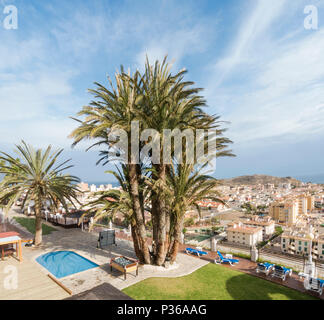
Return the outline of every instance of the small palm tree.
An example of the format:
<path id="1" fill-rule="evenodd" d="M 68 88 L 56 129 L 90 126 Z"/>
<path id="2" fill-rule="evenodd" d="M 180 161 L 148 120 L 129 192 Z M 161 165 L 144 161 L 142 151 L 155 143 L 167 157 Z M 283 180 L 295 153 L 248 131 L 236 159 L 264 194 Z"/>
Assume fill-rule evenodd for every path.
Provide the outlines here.
<path id="1" fill-rule="evenodd" d="M 38 149 L 36 150 L 31 146 L 22 141 L 21 145 L 17 145 L 15 151 L 18 155 L 17 160 L 6 153 L 0 151 L 0 174 L 4 175 L 3 179 L 0 183 L 0 205 L 4 206 L 7 212 L 12 207 L 19 198 L 23 199 L 22 206 L 28 205 L 33 201 L 35 206 L 35 235 L 34 244 L 39 245 L 42 241 L 42 221 L 41 212 L 43 204 L 49 201 L 56 207 L 60 204 L 68 211 L 68 203 L 74 204 L 74 200 L 78 202 L 77 197 L 78 191 L 76 183 L 80 182 L 79 178 L 61 173 L 73 166 L 68 164 L 69 159 L 57 165 L 57 160 L 64 149 L 52 152 L 52 147 L 49 145 L 45 151 Z"/>
<path id="2" fill-rule="evenodd" d="M 185 214 L 191 207 L 195 207 L 200 215 L 201 214 L 199 205 L 199 201 L 206 199 L 209 199 L 220 203 L 225 204 L 221 197 L 220 193 L 216 189 L 219 185 L 219 181 L 213 177 L 202 173 L 203 169 L 207 166 L 205 165 L 200 168 L 195 170 L 193 165 L 180 165 L 176 166 L 172 166 L 167 179 L 168 190 L 165 191 L 169 194 L 169 205 L 171 209 L 171 232 L 173 235 L 173 242 L 170 243 L 169 254 L 171 262 L 175 261 L 178 251 L 181 232 L 181 228 Z"/>
<path id="3" fill-rule="evenodd" d="M 106 173 L 113 174 L 118 181 L 120 186 L 120 190 L 116 189 L 98 192 L 96 194 L 97 198 L 96 199 L 85 204 L 84 207 L 89 208 L 83 216 L 93 215 L 94 222 L 107 217 L 112 218 L 118 213 L 123 215 L 124 221 L 126 221 L 130 224 L 135 252 L 141 263 L 146 262 L 141 248 L 143 244 L 137 228 L 136 227 L 136 217 L 134 213 L 129 180 L 129 171 L 127 165 L 122 165 L 120 170 L 117 166 L 115 171 L 106 171 Z M 140 186 L 143 190 L 144 179 L 140 179 Z M 146 197 L 145 193 L 141 196 Z"/>

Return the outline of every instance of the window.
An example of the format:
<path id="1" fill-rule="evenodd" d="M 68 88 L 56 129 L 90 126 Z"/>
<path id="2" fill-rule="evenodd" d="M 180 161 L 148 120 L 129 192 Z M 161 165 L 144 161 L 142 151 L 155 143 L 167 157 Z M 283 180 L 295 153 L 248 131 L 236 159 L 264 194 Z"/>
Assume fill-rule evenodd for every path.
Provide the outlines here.
<path id="1" fill-rule="evenodd" d="M 302 248 L 300 247 L 297 248 L 299 249 L 297 250 L 302 251 Z"/>
<path id="2" fill-rule="evenodd" d="M 287 239 L 283 238 L 283 242 L 285 242 L 285 240 Z"/>
<path id="3" fill-rule="evenodd" d="M 304 245 L 307 246 L 308 244 L 308 242 L 304 242 Z"/>
<path id="4" fill-rule="evenodd" d="M 283 248 L 285 248 L 285 244 L 283 244 Z"/>
<path id="5" fill-rule="evenodd" d="M 299 241 L 299 245 L 303 244 L 302 243 L 302 241 Z"/>
<path id="6" fill-rule="evenodd" d="M 305 246 L 304 251 L 307 252 L 307 247 L 306 248 Z"/>
<path id="7" fill-rule="evenodd" d="M 322 254 L 324 254 L 324 250 L 322 250 Z"/>

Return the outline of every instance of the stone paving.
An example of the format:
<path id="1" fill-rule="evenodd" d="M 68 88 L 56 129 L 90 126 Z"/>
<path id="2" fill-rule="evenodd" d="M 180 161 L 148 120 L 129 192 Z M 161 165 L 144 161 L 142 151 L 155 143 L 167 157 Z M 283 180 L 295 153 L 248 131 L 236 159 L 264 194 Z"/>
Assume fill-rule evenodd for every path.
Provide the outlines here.
<path id="1" fill-rule="evenodd" d="M 177 258 L 176 264 L 168 268 L 153 266 L 139 266 L 139 273 L 137 277 L 133 273 L 128 274 L 125 281 L 124 276 L 121 272 L 113 269 L 111 273 L 109 263 L 112 258 L 122 255 L 127 256 L 132 258 L 136 258 L 133 248 L 132 242 L 128 239 L 116 238 L 117 246 L 111 246 L 107 249 L 103 250 L 97 248 L 98 233 L 94 232 L 81 231 L 81 229 L 65 229 L 59 226 L 54 226 L 55 230 L 51 234 L 43 236 L 43 244 L 38 247 L 23 247 L 23 258 L 34 263 L 43 272 L 47 274 L 50 272 L 35 261 L 38 256 L 51 251 L 73 251 L 90 260 L 98 264 L 98 267 L 75 274 L 59 279 L 59 281 L 72 291 L 75 295 L 104 283 L 109 283 L 120 290 L 126 287 L 150 277 L 180 277 L 191 273 L 209 262 L 202 260 L 180 253 Z M 17 226 L 22 230 L 24 234 L 29 234 L 27 230 L 18 225 Z M 11 217 L 18 214 L 16 212 L 12 212 Z"/>
<path id="2" fill-rule="evenodd" d="M 23 247 L 23 258 L 31 261 L 46 274 L 50 273 L 45 269 L 34 261 L 39 255 L 53 251 L 68 250 L 73 251 L 98 264 L 99 267 L 91 269 L 59 279 L 65 286 L 72 290 L 73 294 L 78 294 L 85 291 L 105 283 L 108 283 L 121 290 L 147 278 L 154 277 L 180 277 L 191 273 L 209 263 L 213 263 L 217 253 L 208 251 L 208 256 L 199 258 L 193 255 L 189 255 L 185 254 L 185 249 L 189 245 L 181 245 L 177 259 L 176 264 L 167 269 L 167 268 L 152 266 L 139 266 L 139 275 L 136 277 L 133 273 L 127 274 L 127 278 L 125 281 L 123 274 L 114 269 L 110 272 L 110 259 L 121 255 L 136 258 L 130 236 L 120 232 L 116 232 L 117 238 L 117 246 L 112 246 L 106 250 L 96 248 L 98 236 L 97 232 L 88 232 L 77 229 L 65 229 L 55 225 L 56 230 L 49 235 L 43 236 L 43 244 L 39 247 Z M 250 261 L 239 257 L 240 263 L 231 267 L 225 263 L 224 266 L 230 268 L 262 278 L 266 280 L 275 282 L 302 292 L 306 292 L 296 273 L 285 282 L 255 273 L 256 263 Z M 308 293 L 318 297 L 318 295 L 307 292 Z M 18 215 L 14 211 L 12 215 Z M 24 234 L 28 231 L 23 230 Z"/>

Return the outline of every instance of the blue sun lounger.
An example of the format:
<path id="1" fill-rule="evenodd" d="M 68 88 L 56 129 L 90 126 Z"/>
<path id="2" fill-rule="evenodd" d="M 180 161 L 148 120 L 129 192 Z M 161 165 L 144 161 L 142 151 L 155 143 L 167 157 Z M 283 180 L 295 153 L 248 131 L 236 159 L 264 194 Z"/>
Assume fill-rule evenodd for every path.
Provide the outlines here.
<path id="1" fill-rule="evenodd" d="M 223 263 L 228 263 L 232 266 L 234 264 L 239 262 L 240 261 L 236 259 L 232 259 L 224 258 L 222 254 L 218 251 L 217 252 L 217 253 L 219 257 L 219 259 L 215 259 L 214 261 L 216 264 Z"/>
<path id="2" fill-rule="evenodd" d="M 292 274 L 292 269 L 286 268 L 282 266 L 276 265 L 275 266 L 273 270 L 272 277 L 276 277 L 282 279 L 280 280 L 285 281 L 287 276 L 291 276 Z"/>
<path id="3" fill-rule="evenodd" d="M 192 254 L 196 254 L 198 257 L 209 254 L 206 252 L 191 248 L 186 248 L 186 253 L 189 254 L 189 253 Z"/>
<path id="4" fill-rule="evenodd" d="M 263 273 L 267 275 L 269 275 L 270 271 L 273 270 L 273 269 L 275 265 L 267 262 L 263 262 L 265 263 L 259 263 L 257 264 L 256 273 Z"/>

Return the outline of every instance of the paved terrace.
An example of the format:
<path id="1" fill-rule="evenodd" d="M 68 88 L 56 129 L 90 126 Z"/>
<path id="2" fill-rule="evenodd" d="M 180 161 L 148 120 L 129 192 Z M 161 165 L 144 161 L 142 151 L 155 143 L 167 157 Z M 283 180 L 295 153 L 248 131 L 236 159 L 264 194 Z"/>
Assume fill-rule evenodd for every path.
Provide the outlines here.
<path id="1" fill-rule="evenodd" d="M 52 300 L 63 299 L 69 297 L 69 294 L 59 286 L 37 267 L 35 262 L 26 260 L 26 259 L 21 263 L 13 257 L 0 262 L 0 300 Z M 15 275 L 13 274 L 17 271 L 17 288 L 15 288 L 15 281 L 10 281 L 10 277 Z"/>
<path id="2" fill-rule="evenodd" d="M 124 275 L 120 272 L 114 269 L 110 271 L 110 259 L 121 255 L 136 258 L 133 249 L 133 245 L 130 240 L 118 238 L 116 241 L 118 246 L 112 246 L 106 250 L 96 248 L 98 237 L 98 233 L 92 232 L 84 232 L 79 229 L 65 229 L 55 225 L 56 230 L 50 234 L 43 237 L 43 244 L 39 247 L 23 247 L 23 262 L 19 264 L 14 257 L 6 257 L 4 261 L 0 261 L 0 271 L 7 265 L 13 264 L 18 266 L 18 288 L 12 291 L 12 295 L 0 294 L 0 299 L 56 299 L 60 299 L 67 298 L 67 293 L 47 276 L 50 272 L 34 261 L 38 256 L 48 252 L 64 250 L 73 251 L 90 260 L 98 264 L 98 267 L 65 277 L 59 280 L 62 284 L 72 291 L 73 295 L 79 295 L 80 298 L 83 297 L 80 293 L 88 292 L 87 296 L 91 295 L 89 290 L 97 287 L 104 288 L 103 284 L 109 284 L 120 290 L 131 285 L 150 277 L 177 277 L 189 274 L 208 263 L 208 261 L 202 260 L 180 253 L 177 259 L 177 268 L 171 267 L 168 269 L 160 267 L 148 266 L 139 266 L 139 273 L 137 277 L 133 273 L 127 274 L 127 279 L 124 281 Z M 6 231 L 14 230 L 19 232 L 23 238 L 32 238 L 31 234 L 20 226 L 14 226 L 6 225 Z M 44 291 L 49 290 L 49 284 L 57 288 L 57 292 L 52 291 L 51 295 L 41 294 L 40 288 L 44 287 Z M 30 283 L 30 289 L 35 287 L 35 292 L 26 294 L 26 290 L 25 283 Z M 34 277 L 40 280 L 34 287 Z M 4 273 L 2 272 L 1 282 L 3 282 Z"/>
<path id="3" fill-rule="evenodd" d="M 65 286 L 72 291 L 73 295 L 79 294 L 83 292 L 91 292 L 88 290 L 105 284 L 109 284 L 120 290 L 136 283 L 150 277 L 180 277 L 191 273 L 210 262 L 213 262 L 216 257 L 216 253 L 208 251 L 207 257 L 199 258 L 192 255 L 185 254 L 185 248 L 191 246 L 185 245 L 181 245 L 177 259 L 177 268 L 171 268 L 167 269 L 159 267 L 149 266 L 141 266 L 139 269 L 139 275 L 127 274 L 127 278 L 125 281 L 122 274 L 116 270 L 110 271 L 110 259 L 118 256 L 123 255 L 135 258 L 131 238 L 123 233 L 117 231 L 117 246 L 111 246 L 108 250 L 96 249 L 98 234 L 95 232 L 91 233 L 82 231 L 79 229 L 65 229 L 61 227 L 55 226 L 57 230 L 49 235 L 43 237 L 43 245 L 37 248 L 23 247 L 23 255 L 24 261 L 20 266 L 21 275 L 25 270 L 26 278 L 30 277 L 27 271 L 32 265 L 36 275 L 42 275 L 48 280 L 52 281 L 47 277 L 48 271 L 37 263 L 35 260 L 39 255 L 52 251 L 69 250 L 73 251 L 98 264 L 99 267 L 91 269 L 58 280 Z M 238 265 L 232 266 L 224 264 L 225 267 L 232 268 L 267 280 L 272 281 L 306 293 L 302 283 L 295 274 L 284 283 L 277 279 L 266 277 L 255 272 L 256 264 L 246 259 L 239 258 L 240 262 Z M 17 294 L 11 296 L 15 299 L 25 298 L 23 287 L 18 286 Z M 14 258 L 6 258 L 6 263 L 15 262 Z M 65 298 L 59 293 L 57 293 L 57 299 Z M 4 266 L 4 262 L 0 262 L 0 268 Z M 53 282 L 61 292 L 62 289 Z M 51 298 L 44 295 L 44 299 Z M 11 298 L 9 295 L 4 298 Z M 33 299 L 31 295 L 29 299 Z"/>

